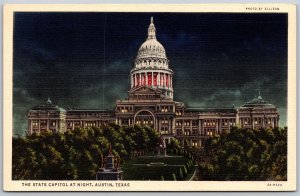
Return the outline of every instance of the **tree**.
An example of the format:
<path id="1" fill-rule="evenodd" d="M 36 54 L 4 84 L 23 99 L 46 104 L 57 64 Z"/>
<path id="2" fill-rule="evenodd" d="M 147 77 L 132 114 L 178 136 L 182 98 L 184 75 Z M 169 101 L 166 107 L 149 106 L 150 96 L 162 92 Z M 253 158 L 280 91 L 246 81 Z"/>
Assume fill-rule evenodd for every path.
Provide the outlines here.
<path id="1" fill-rule="evenodd" d="M 173 150 L 173 153 L 178 154 L 180 150 L 181 147 L 180 144 L 179 140 L 175 139 L 177 138 L 172 138 L 170 142 L 170 143 L 167 144 L 167 149 L 169 149 Z"/>
<path id="2" fill-rule="evenodd" d="M 109 145 L 112 144 L 113 154 L 119 157 L 123 160 L 134 151 L 142 151 L 149 147 L 153 147 L 157 137 L 156 133 L 153 129 L 137 126 L 129 128 L 124 128 L 114 124 L 98 127 L 76 128 L 71 131 L 69 130 L 63 133 L 46 131 L 41 133 L 36 133 L 22 137 L 18 136 L 13 138 L 12 171 L 12 179 L 17 180 L 93 180 L 99 167 L 103 164 L 103 158 L 108 155 Z"/>
<path id="3" fill-rule="evenodd" d="M 138 152 L 142 152 L 146 149 L 147 145 L 150 140 L 148 135 L 147 134 L 146 130 L 144 129 L 145 128 L 138 125 L 136 125 L 134 126 L 135 134 L 133 134 L 133 139 L 137 145 L 137 150 Z"/>
<path id="4" fill-rule="evenodd" d="M 205 145 L 205 152 L 207 159 L 207 163 L 203 163 L 199 164 L 199 170 L 204 181 L 205 180 L 280 180 L 287 180 L 287 163 L 286 159 L 287 155 L 287 129 L 276 128 L 274 129 L 263 129 L 257 130 L 243 129 L 234 127 L 230 132 L 225 132 L 218 136 L 214 136 L 208 139 Z"/>
<path id="5" fill-rule="evenodd" d="M 144 128 L 144 129 L 146 132 L 148 136 L 149 141 L 148 142 L 147 149 L 150 150 L 155 150 L 160 139 L 159 134 L 157 131 L 147 126 L 145 127 Z"/>

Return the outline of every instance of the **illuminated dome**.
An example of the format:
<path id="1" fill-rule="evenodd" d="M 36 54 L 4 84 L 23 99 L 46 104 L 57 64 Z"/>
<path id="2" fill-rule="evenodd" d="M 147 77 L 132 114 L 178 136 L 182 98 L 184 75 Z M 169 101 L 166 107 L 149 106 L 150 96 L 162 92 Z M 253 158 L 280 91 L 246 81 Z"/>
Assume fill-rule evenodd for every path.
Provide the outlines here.
<path id="1" fill-rule="evenodd" d="M 147 37 L 149 38 L 140 46 L 138 53 L 137 59 L 153 57 L 155 57 L 167 59 L 166 55 L 165 50 L 162 44 L 158 42 L 156 38 L 151 38 Z"/>
<path id="2" fill-rule="evenodd" d="M 148 36 L 146 40 L 140 47 L 136 58 L 134 62 L 135 66 L 131 71 L 131 88 L 134 89 L 142 87 L 140 86 L 145 86 L 149 87 L 153 89 L 158 89 L 162 93 L 162 97 L 168 99 L 173 99 L 173 81 L 172 83 L 173 71 L 169 67 L 169 60 L 167 59 L 165 50 L 162 44 L 157 41 L 156 36 L 156 29 L 153 22 L 153 17 L 151 17 L 151 21 L 148 30 Z"/>
<path id="3" fill-rule="evenodd" d="M 148 29 L 148 35 L 147 39 L 140 47 L 138 51 L 138 54 L 135 62 L 136 68 L 149 67 L 166 68 L 167 70 L 168 66 L 168 58 L 167 60 L 165 49 L 161 43 L 157 41 L 156 36 L 156 29 L 153 22 L 153 18 L 151 16 L 151 21 L 149 26 Z"/>

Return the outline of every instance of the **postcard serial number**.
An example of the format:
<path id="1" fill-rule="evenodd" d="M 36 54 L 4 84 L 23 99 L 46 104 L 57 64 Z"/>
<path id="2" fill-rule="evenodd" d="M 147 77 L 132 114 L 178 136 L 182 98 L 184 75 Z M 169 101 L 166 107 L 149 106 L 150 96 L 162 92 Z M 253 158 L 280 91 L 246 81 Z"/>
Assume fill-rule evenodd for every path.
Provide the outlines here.
<path id="1" fill-rule="evenodd" d="M 267 186 L 270 186 L 275 187 L 273 186 L 277 187 L 281 187 L 283 185 L 280 183 L 268 183 Z"/>

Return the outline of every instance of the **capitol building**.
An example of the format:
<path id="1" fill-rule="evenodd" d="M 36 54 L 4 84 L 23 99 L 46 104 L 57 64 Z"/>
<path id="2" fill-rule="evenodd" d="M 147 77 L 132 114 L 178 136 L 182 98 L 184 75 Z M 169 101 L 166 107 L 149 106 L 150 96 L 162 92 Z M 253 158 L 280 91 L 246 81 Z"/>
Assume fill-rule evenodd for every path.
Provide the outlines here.
<path id="1" fill-rule="evenodd" d="M 128 93 L 128 98 L 121 100 L 116 100 L 115 107 L 111 110 L 84 110 L 78 109 L 74 110 L 70 109 L 67 110 L 56 105 L 49 99 L 44 103 L 32 108 L 28 113 L 28 134 L 49 130 L 55 132 L 63 132 L 67 130 L 72 130 L 77 127 L 84 128 L 94 126 L 99 127 L 106 124 L 115 123 L 121 126 L 145 125 L 153 128 L 158 131 L 160 135 L 165 141 L 169 142 L 171 138 L 177 138 L 183 146 L 187 141 L 191 146 L 198 147 L 202 147 L 207 137 L 219 134 L 224 131 L 229 130 L 234 126 L 253 129 L 278 127 L 279 117 L 279 112 L 275 106 L 265 101 L 260 95 L 241 106 L 236 108 L 187 108 L 184 103 L 173 100 L 174 92 L 172 79 L 176 77 L 170 67 L 165 49 L 161 43 L 157 40 L 156 29 L 152 18 L 151 18 L 146 41 L 139 47 L 133 68 L 130 72 L 131 87 Z"/>

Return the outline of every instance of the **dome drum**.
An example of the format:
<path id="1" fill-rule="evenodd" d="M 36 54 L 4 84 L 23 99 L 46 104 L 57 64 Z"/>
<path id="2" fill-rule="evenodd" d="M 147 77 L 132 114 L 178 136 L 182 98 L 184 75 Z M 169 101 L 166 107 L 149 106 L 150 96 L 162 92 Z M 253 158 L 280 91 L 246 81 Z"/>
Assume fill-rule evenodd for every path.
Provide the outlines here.
<path id="1" fill-rule="evenodd" d="M 172 72 L 168 71 L 156 70 L 136 70 L 138 71 L 133 71 L 131 74 L 131 84 L 132 84 L 131 88 L 133 88 L 145 85 L 146 86 L 150 86 L 159 88 L 172 89 L 173 89 L 172 79 L 173 75 Z"/>

